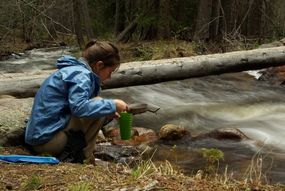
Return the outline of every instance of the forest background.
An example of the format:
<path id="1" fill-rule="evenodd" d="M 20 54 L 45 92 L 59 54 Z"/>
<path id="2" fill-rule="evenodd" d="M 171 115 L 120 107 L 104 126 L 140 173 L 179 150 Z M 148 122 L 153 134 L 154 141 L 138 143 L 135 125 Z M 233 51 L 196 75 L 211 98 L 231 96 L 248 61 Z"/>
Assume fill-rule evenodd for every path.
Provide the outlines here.
<path id="1" fill-rule="evenodd" d="M 84 46 L 87 40 L 93 38 L 113 41 L 118 44 L 134 42 L 168 41 L 165 45 L 183 41 L 195 48 L 194 53 L 205 54 L 209 50 L 213 52 L 225 52 L 238 49 L 246 49 L 255 48 L 260 44 L 284 37 L 285 29 L 285 0 L 279 0 L 107 0 L 0 0 L 0 55 L 3 60 L 12 53 L 34 48 L 62 45 L 75 45 Z M 151 59 L 150 54 L 136 48 L 135 54 L 144 54 L 144 59 Z M 173 56 L 189 56 L 181 51 Z M 171 57 L 169 54 L 163 57 Z"/>

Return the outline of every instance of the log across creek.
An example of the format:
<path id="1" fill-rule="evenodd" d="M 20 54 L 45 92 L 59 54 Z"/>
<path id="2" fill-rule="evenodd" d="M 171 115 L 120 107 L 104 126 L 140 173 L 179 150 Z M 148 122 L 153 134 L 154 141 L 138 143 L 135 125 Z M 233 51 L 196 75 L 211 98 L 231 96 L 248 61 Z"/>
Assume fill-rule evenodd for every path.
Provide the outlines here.
<path id="1" fill-rule="evenodd" d="M 152 84 L 166 81 L 186 79 L 188 78 L 227 73 L 239 72 L 249 70 L 253 70 L 284 65 L 285 65 L 285 46 L 281 46 L 282 47 L 267 48 L 216 54 L 188 57 L 167 59 L 146 61 L 122 63 L 118 71 L 112 75 L 112 79 L 108 80 L 102 85 L 102 89 L 106 89 L 123 87 L 139 85 Z M 3 74 L 0 78 L 0 95 L 9 95 L 21 98 L 26 97 L 33 97 L 43 81 L 48 75 L 55 70 L 50 71 L 45 71 L 41 73 L 33 74 L 29 73 L 9 74 Z"/>

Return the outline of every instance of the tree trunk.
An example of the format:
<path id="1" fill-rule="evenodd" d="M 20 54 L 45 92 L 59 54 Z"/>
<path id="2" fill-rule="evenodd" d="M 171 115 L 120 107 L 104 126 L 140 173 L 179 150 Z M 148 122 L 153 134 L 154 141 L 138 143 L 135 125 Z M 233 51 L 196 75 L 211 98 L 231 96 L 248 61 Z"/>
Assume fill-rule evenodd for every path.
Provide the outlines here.
<path id="1" fill-rule="evenodd" d="M 247 35 L 248 31 L 248 27 L 247 23 L 248 19 L 248 15 L 251 8 L 251 1 L 253 0 L 249 0 L 245 1 L 239 1 L 237 5 L 239 7 L 240 7 L 238 16 L 237 21 L 237 31 L 235 31 L 241 33 L 239 34 Z"/>
<path id="2" fill-rule="evenodd" d="M 232 32 L 235 27 L 235 21 L 236 13 L 235 15 L 236 9 L 236 7 L 234 7 L 235 0 L 219 0 L 221 3 L 221 9 L 222 11 L 220 24 L 220 30 L 224 36 Z"/>
<path id="3" fill-rule="evenodd" d="M 93 31 L 91 22 L 88 8 L 87 0 L 81 0 L 81 7 L 82 11 L 81 11 L 83 16 L 82 18 L 84 23 L 84 27 L 86 31 L 87 38 L 90 39 L 94 38 L 94 33 Z"/>
<path id="4" fill-rule="evenodd" d="M 115 36 L 116 36 L 121 33 L 124 29 L 124 8 L 125 2 L 121 0 L 116 0 L 116 4 L 115 21 Z"/>
<path id="5" fill-rule="evenodd" d="M 74 14 L 73 12 L 74 18 L 74 26 L 77 39 L 78 45 L 81 47 L 83 47 L 85 44 L 83 32 L 81 23 L 82 19 L 82 15 L 80 11 L 80 8 L 81 0 L 73 0 L 73 10 Z"/>
<path id="6" fill-rule="evenodd" d="M 118 72 L 113 75 L 112 79 L 104 83 L 103 89 L 114 88 L 138 85 L 158 83 L 159 82 L 174 80 L 179 80 L 194 77 L 218 74 L 244 71 L 265 68 L 269 67 L 285 65 L 285 46 L 280 47 L 233 52 L 228 53 L 189 57 L 158 60 L 139 62 L 133 62 L 122 64 Z M 0 95 L 11 95 L 17 97 L 29 97 L 33 96 L 43 81 L 50 73 L 44 73 L 46 74 L 35 76 L 30 76 L 26 74 L 17 74 L 13 77 L 0 78 Z"/>
<path id="7" fill-rule="evenodd" d="M 176 0 L 175 6 L 176 5 L 174 8 L 176 10 L 174 15 L 173 16 L 175 20 L 175 21 L 179 23 L 184 21 L 188 19 L 188 18 L 185 17 L 185 12 L 182 11 L 184 11 L 186 7 L 186 3 L 185 0 Z M 173 6 L 173 3 L 172 4 Z"/>
<path id="8" fill-rule="evenodd" d="M 285 26 L 284 19 L 285 21 L 285 15 L 284 11 L 285 7 L 285 1 L 283 0 L 277 0 L 273 1 L 265 1 L 266 12 L 264 13 L 266 23 L 265 21 L 264 33 L 269 36 L 284 36 Z"/>
<path id="9" fill-rule="evenodd" d="M 193 40 L 201 40 L 208 39 L 209 37 L 209 28 L 211 20 L 212 8 L 212 1 L 210 0 L 200 0 L 199 2 L 197 15 L 195 29 Z"/>
<path id="10" fill-rule="evenodd" d="M 170 5 L 171 1 L 169 0 L 160 0 L 159 3 L 160 3 L 159 8 L 159 13 L 158 30 L 158 38 L 161 39 L 169 39 L 170 37 L 170 22 L 171 18 L 170 13 Z"/>
<path id="11" fill-rule="evenodd" d="M 149 21 L 141 26 L 140 35 L 140 40 L 150 40 L 157 39 L 158 35 L 159 14 L 159 10 L 160 10 L 159 6 L 160 1 L 158 0 L 154 1 L 150 0 L 146 0 L 144 6 L 143 4 L 142 14 L 146 17 L 142 19 L 145 19 Z"/>
<path id="12" fill-rule="evenodd" d="M 209 31 L 209 36 L 211 40 L 216 39 L 218 36 L 219 23 L 220 11 L 220 5 L 219 0 L 212 0 L 212 8 L 211 21 Z"/>
<path id="13" fill-rule="evenodd" d="M 249 11 L 247 23 L 248 27 L 248 32 L 247 36 L 252 37 L 259 37 L 261 33 L 260 31 L 261 31 L 262 12 L 263 2 L 265 0 L 256 0 L 251 3 L 253 3 L 251 8 Z"/>

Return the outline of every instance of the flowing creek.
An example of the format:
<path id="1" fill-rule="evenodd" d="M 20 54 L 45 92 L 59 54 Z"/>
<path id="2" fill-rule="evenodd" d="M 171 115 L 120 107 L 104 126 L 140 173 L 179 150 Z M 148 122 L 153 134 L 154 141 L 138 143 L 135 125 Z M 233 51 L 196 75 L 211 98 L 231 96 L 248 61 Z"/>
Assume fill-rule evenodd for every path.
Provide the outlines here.
<path id="1" fill-rule="evenodd" d="M 228 165 L 228 173 L 234 176 L 244 176 L 253 159 L 261 158 L 257 161 L 262 162 L 263 172 L 266 174 L 268 181 L 285 183 L 285 163 L 283 162 L 285 158 L 285 99 L 284 95 L 285 91 L 285 87 L 269 85 L 262 81 L 258 81 L 253 77 L 244 72 L 233 74 L 225 74 L 217 76 L 212 76 L 160 83 L 158 84 L 112 89 L 102 91 L 101 97 L 124 99 L 127 103 L 141 102 L 157 106 L 161 108 L 157 114 L 150 113 L 146 113 L 134 116 L 134 126 L 150 128 L 158 132 L 161 126 L 169 123 L 184 126 L 191 132 L 191 135 L 198 135 L 219 128 L 238 128 L 252 140 L 243 141 L 206 139 L 191 141 L 191 139 L 180 141 L 163 143 L 161 142 L 156 145 L 157 149 L 153 157 L 154 160 L 168 160 L 184 169 L 188 173 L 194 172 L 205 167 L 205 160 L 201 160 L 203 155 L 199 152 L 201 148 L 216 148 L 222 150 L 225 155 L 224 160 L 221 160 L 219 168 L 222 172 Z M 1 73 L 35 71 L 54 68 L 55 60 L 63 53 L 68 54 L 69 50 L 59 50 L 49 49 L 49 51 L 43 49 L 31 51 L 27 56 L 0 62 L 0 69 Z"/>

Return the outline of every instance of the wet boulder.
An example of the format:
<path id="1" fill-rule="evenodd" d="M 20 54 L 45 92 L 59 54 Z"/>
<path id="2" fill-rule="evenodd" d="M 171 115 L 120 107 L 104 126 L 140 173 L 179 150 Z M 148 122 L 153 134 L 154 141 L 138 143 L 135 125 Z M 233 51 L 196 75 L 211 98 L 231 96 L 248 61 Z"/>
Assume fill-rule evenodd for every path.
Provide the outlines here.
<path id="1" fill-rule="evenodd" d="M 141 158 L 140 154 L 141 152 L 136 147 L 120 145 L 119 145 L 99 144 L 97 145 L 96 145 L 94 153 L 93 153 L 95 157 L 104 161 L 111 161 L 121 163 L 125 163 L 129 164 L 140 160 Z"/>
<path id="2" fill-rule="evenodd" d="M 222 128 L 220 129 L 216 129 L 207 133 L 198 135 L 198 136 L 192 138 L 192 140 L 202 139 L 207 138 L 211 138 L 219 140 L 223 140 L 226 139 L 239 141 L 244 140 L 248 140 L 249 138 L 240 130 L 236 128 Z"/>
<path id="3" fill-rule="evenodd" d="M 5 146 L 14 146 L 23 144 L 24 140 L 24 129 L 26 125 L 26 122 L 31 110 L 33 101 L 33 98 L 18 99 L 14 98 L 11 96 L 3 96 L 3 94 L 0 98 L 0 145 Z"/>
<path id="4" fill-rule="evenodd" d="M 278 66 L 280 67 L 275 67 L 269 68 L 261 72 L 261 77 L 260 75 L 259 80 L 269 82 L 270 84 L 279 85 L 284 85 L 285 83 L 285 66 Z"/>
<path id="5" fill-rule="evenodd" d="M 261 73 L 260 71 L 261 75 L 259 78 L 259 80 L 264 81 L 266 81 L 270 83 L 271 84 L 278 85 L 282 84 L 283 86 L 285 83 L 285 66 L 280 66 L 278 67 L 274 67 L 268 68 L 264 70 Z M 271 43 L 263 44 L 258 48 L 270 48 L 274 47 L 283 46 L 285 45 L 285 38 L 283 38 L 283 39 L 271 42 Z"/>
<path id="6" fill-rule="evenodd" d="M 183 138 L 190 137 L 190 133 L 185 127 L 172 124 L 167 124 L 162 127 L 161 128 L 159 134 L 159 139 L 162 140 L 169 140 L 167 141 L 174 140 L 179 140 Z"/>
<path id="7" fill-rule="evenodd" d="M 148 128 L 138 127 L 133 128 L 135 129 L 137 133 L 138 134 L 133 137 L 135 141 L 135 142 L 140 143 L 146 143 L 146 144 L 154 142 L 158 140 L 158 137 L 155 131 L 151 129 Z"/>

